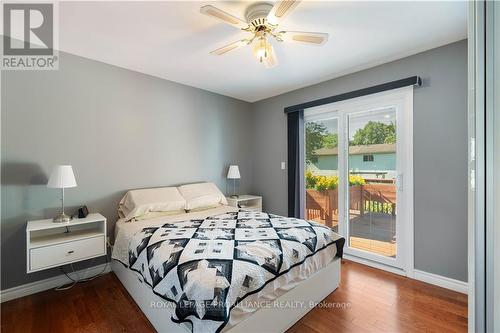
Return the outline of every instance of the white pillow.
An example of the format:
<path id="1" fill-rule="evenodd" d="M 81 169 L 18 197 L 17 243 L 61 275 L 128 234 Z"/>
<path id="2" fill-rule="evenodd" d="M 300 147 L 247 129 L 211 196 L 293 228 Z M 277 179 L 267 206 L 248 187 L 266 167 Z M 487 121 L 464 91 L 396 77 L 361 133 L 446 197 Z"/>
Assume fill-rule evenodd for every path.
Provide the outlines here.
<path id="1" fill-rule="evenodd" d="M 222 205 L 227 205 L 227 201 L 225 196 L 218 188 L 215 184 L 209 182 L 205 183 L 199 183 L 180 186 L 178 188 L 180 193 L 184 198 L 186 202 L 185 209 L 190 211 L 193 210 L 198 210 L 216 207 Z"/>
<path id="2" fill-rule="evenodd" d="M 176 187 L 165 187 L 161 188 L 156 188 L 133 190 L 127 192 L 120 202 L 118 212 L 120 217 L 125 219 L 127 221 L 152 212 L 160 212 L 185 213 L 184 209 L 186 205 L 186 202 Z"/>
<path id="3" fill-rule="evenodd" d="M 162 217 L 175 216 L 182 214 L 186 214 L 186 212 L 184 208 L 183 209 L 174 211 L 149 212 L 143 215 L 138 216 L 134 218 L 135 221 L 139 221 L 149 219 Z M 171 223 L 175 223 L 173 222 L 168 222 Z"/>

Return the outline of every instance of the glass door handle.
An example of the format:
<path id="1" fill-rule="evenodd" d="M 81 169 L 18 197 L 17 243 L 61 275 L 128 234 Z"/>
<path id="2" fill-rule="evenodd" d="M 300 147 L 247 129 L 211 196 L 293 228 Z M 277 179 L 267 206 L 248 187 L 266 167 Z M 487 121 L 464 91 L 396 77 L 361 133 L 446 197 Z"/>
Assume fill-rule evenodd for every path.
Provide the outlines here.
<path id="1" fill-rule="evenodd" d="M 402 174 L 398 174 L 396 179 L 396 183 L 397 189 L 398 191 L 403 192 L 404 186 L 403 188 L 404 175 Z"/>

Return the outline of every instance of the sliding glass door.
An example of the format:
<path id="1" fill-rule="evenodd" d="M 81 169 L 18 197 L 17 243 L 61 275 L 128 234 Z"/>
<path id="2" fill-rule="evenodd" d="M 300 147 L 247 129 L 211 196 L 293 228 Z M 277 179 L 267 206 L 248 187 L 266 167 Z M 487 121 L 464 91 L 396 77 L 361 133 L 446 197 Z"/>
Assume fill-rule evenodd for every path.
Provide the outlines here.
<path id="1" fill-rule="evenodd" d="M 406 271 L 406 268 L 413 265 L 413 236 L 411 164 L 412 166 L 411 131 L 412 88 L 404 88 L 309 109 L 304 111 L 305 140 L 305 214 L 307 219 L 313 220 L 331 227 L 347 239 L 345 253 Z"/>
<path id="2" fill-rule="evenodd" d="M 338 158 L 339 116 L 334 112 L 329 112 L 328 114 L 308 117 L 305 123 L 305 149 L 306 173 L 305 177 L 306 191 L 306 205 L 305 214 L 307 219 L 319 222 L 333 228 L 338 233 L 339 211 L 338 186 L 339 177 L 338 170 Z"/>
<path id="3" fill-rule="evenodd" d="M 347 114 L 348 138 L 348 148 L 347 164 L 349 188 L 348 203 L 348 247 L 388 257 L 395 258 L 397 253 L 396 220 L 397 196 L 395 183 L 397 175 L 396 160 L 397 160 L 396 109 L 392 107 L 380 110 L 355 112 Z"/>

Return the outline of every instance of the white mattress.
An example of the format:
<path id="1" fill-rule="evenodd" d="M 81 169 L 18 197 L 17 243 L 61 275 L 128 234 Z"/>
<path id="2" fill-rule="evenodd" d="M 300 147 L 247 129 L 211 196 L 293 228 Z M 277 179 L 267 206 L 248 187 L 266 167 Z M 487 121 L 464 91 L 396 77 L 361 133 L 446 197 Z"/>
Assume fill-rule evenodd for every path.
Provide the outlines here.
<path id="1" fill-rule="evenodd" d="M 249 317 L 255 311 L 259 309 L 254 305 L 264 306 L 280 306 L 272 303 L 276 299 L 299 284 L 302 281 L 308 278 L 321 269 L 325 267 L 335 258 L 336 252 L 336 247 L 332 246 L 322 251 L 320 251 L 313 256 L 306 259 L 304 263 L 291 269 L 290 271 L 282 275 L 267 285 L 258 293 L 247 296 L 246 299 L 231 311 L 229 322 L 222 331 L 226 331 Z"/>

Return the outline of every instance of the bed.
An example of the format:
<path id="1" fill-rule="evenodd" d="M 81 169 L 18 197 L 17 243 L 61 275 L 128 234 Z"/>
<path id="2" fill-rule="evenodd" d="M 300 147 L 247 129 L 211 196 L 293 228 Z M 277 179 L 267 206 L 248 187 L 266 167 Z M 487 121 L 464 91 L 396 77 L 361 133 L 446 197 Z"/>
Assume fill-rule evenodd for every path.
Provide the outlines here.
<path id="1" fill-rule="evenodd" d="M 115 241 L 112 254 L 112 269 L 127 290 L 158 332 L 284 332 L 318 303 L 337 288 L 340 280 L 340 262 L 344 240 L 329 228 L 314 222 L 279 216 L 262 212 L 247 211 L 221 204 L 215 207 L 159 216 L 155 216 L 127 222 L 126 218 L 119 219 L 115 227 Z"/>

